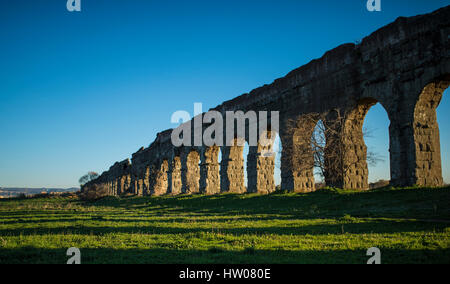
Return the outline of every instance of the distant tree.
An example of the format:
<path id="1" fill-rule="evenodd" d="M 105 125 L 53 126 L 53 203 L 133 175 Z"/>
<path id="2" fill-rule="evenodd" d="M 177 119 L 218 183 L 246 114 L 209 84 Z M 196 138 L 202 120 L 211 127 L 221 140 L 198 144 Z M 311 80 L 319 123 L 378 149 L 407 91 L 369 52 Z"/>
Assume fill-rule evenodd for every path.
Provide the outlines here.
<path id="1" fill-rule="evenodd" d="M 83 186 L 89 182 L 98 178 L 99 177 L 98 173 L 94 172 L 88 172 L 86 175 L 82 176 L 79 180 L 80 185 Z"/>
<path id="2" fill-rule="evenodd" d="M 96 184 L 89 186 L 79 195 L 82 200 L 90 201 L 94 201 L 102 198 L 108 196 L 108 188 L 103 184 Z"/>

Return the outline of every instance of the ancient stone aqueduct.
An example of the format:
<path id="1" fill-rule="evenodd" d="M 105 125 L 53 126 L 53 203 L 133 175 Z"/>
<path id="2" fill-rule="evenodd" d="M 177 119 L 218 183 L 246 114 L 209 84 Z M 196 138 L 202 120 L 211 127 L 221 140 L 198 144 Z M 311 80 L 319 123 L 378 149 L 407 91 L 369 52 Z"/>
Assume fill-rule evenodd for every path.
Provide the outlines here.
<path id="1" fill-rule="evenodd" d="M 332 110 L 338 110 L 345 114 L 345 139 L 341 139 L 350 164 L 350 170 L 344 173 L 332 172 L 326 176 L 333 177 L 332 185 L 352 189 L 368 190 L 368 169 L 366 160 L 367 152 L 362 131 L 364 118 L 370 107 L 379 102 L 386 111 L 391 123 L 389 128 L 391 183 L 398 186 L 418 185 L 423 186 L 439 186 L 443 184 L 441 164 L 439 131 L 436 115 L 436 109 L 440 102 L 443 92 L 450 84 L 450 5 L 429 14 L 406 18 L 400 18 L 363 39 L 360 44 L 344 44 L 326 53 L 320 58 L 291 72 L 285 77 L 222 104 L 214 109 L 222 113 L 229 111 L 280 111 L 280 137 L 282 144 L 281 171 L 282 189 L 300 192 L 315 191 L 312 159 L 304 159 L 302 167 L 293 166 L 292 150 L 297 143 L 308 141 L 315 125 L 311 125 L 311 131 L 286 132 L 287 122 L 293 120 L 301 122 L 302 117 L 309 113 L 327 114 Z M 132 155 L 132 159 L 116 163 L 97 179 L 85 185 L 82 190 L 96 183 L 106 185 L 111 196 L 127 192 L 142 195 L 185 194 L 196 193 L 215 194 L 223 192 L 241 193 L 248 192 L 269 193 L 275 190 L 274 177 L 274 156 L 260 155 L 262 147 L 250 147 L 247 165 L 248 187 L 244 185 L 244 168 L 243 147 L 174 147 L 171 142 L 171 129 L 158 134 L 156 140 L 147 148 L 142 148 Z M 218 157 L 219 149 L 223 155 L 219 165 Z"/>

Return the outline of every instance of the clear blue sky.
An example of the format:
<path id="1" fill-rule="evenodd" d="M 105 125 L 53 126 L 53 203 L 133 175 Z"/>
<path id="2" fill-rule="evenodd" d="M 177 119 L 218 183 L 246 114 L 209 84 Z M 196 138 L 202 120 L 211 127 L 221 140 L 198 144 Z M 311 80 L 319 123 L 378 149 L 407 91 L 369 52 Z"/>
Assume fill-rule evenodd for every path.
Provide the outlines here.
<path id="1" fill-rule="evenodd" d="M 89 170 L 101 172 L 117 161 L 127 158 L 142 146 L 148 146 L 154 139 L 157 132 L 171 127 L 170 118 L 174 111 L 187 110 L 193 113 L 193 102 L 202 102 L 207 109 L 287 74 L 291 70 L 321 56 L 326 51 L 346 42 L 355 42 L 398 17 L 430 12 L 448 4 L 448 1 L 433 0 L 403 1 L 382 0 L 382 13 L 368 13 L 365 0 L 341 1 L 289 1 L 271 0 L 220 1 L 82 0 L 82 13 L 69 13 L 66 9 L 66 0 L 16 0 L 2 2 L 0 13 L 0 131 L 0 186 L 39 187 L 76 187 L 78 178 Z M 367 143 L 386 156 L 386 162 L 371 170 L 371 179 L 389 178 L 387 118 L 381 107 L 370 111 L 367 121 L 380 133 Z M 442 140 L 450 141 L 449 119 L 450 99 L 445 95 L 439 113 Z M 449 151 L 443 146 L 443 163 L 445 179 L 450 182 Z"/>

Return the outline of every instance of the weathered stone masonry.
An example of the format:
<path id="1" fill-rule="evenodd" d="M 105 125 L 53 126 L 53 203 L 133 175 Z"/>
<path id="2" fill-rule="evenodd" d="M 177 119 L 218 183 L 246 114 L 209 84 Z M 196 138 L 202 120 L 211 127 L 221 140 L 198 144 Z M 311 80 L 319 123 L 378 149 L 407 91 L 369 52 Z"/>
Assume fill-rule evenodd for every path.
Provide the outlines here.
<path id="1" fill-rule="evenodd" d="M 390 144 L 391 182 L 395 185 L 439 186 L 443 184 L 440 153 L 439 130 L 436 118 L 436 110 L 444 90 L 450 85 L 450 5 L 430 14 L 407 18 L 400 18 L 363 39 L 360 44 L 344 44 L 326 53 L 320 58 L 291 72 L 285 77 L 222 104 L 214 109 L 224 114 L 228 111 L 280 111 L 280 135 L 284 153 L 281 166 L 283 189 L 301 192 L 314 191 L 313 159 L 303 159 L 301 168 L 293 167 L 292 160 L 298 145 L 307 147 L 314 125 L 311 125 L 311 131 L 286 131 L 288 122 L 295 121 L 302 124 L 302 117 L 308 114 L 326 115 L 335 109 L 344 114 L 345 122 L 344 127 L 346 156 L 352 158 L 346 163 L 351 163 L 349 171 L 344 174 L 328 172 L 325 181 L 331 185 L 363 190 L 368 189 L 367 151 L 362 134 L 362 127 L 365 116 L 372 105 L 379 103 L 385 108 L 391 122 L 389 130 Z M 186 194 L 196 193 L 215 194 L 222 192 L 242 193 L 247 192 L 269 193 L 275 190 L 273 178 L 274 158 L 261 153 L 264 147 L 251 147 L 246 170 L 241 147 L 174 147 L 170 141 L 171 129 L 158 134 L 156 140 L 147 148 L 142 148 L 128 160 L 115 164 L 97 179 L 88 184 L 84 188 L 94 184 L 105 184 L 112 196 L 128 192 L 139 195 Z M 244 185 L 244 170 L 248 171 L 248 190 Z M 218 161 L 219 148 L 222 154 L 222 162 Z M 236 139 L 249 139 L 246 137 L 236 137 Z"/>

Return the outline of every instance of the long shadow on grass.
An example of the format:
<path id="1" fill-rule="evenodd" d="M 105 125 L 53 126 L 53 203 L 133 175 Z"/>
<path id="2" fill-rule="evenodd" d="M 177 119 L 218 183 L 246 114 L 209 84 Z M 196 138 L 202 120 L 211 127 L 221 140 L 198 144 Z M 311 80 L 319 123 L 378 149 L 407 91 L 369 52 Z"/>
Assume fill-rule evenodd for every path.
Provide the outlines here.
<path id="1" fill-rule="evenodd" d="M 449 216 L 450 200 L 450 187 L 437 189 L 409 189 L 395 190 L 385 189 L 362 192 L 357 192 L 333 190 L 323 190 L 306 194 L 297 194 L 245 195 L 228 194 L 213 196 L 196 195 L 192 196 L 166 197 L 159 197 L 107 198 L 93 203 L 80 203 L 90 207 L 113 207 L 132 210 L 145 210 L 162 214 L 179 214 L 194 213 L 218 216 L 222 215 L 261 214 L 294 215 L 298 218 L 310 218 L 314 216 L 331 217 L 339 217 L 347 214 L 360 217 L 370 216 L 375 217 L 387 217 L 391 216 L 418 217 L 428 216 L 441 217 Z"/>
<path id="2" fill-rule="evenodd" d="M 207 250 L 143 249 L 123 249 L 119 250 L 104 248 L 92 249 L 88 248 L 81 248 L 81 264 L 99 263 L 106 264 L 120 264 L 124 263 L 133 264 L 298 264 L 306 263 L 323 264 L 335 264 L 342 263 L 363 264 L 367 263 L 366 250 L 325 250 L 321 251 L 305 250 L 266 250 L 248 249 L 237 251 L 228 251 L 217 248 L 211 248 Z M 37 264 L 41 263 L 62 264 L 67 263 L 66 249 L 42 249 L 30 247 L 16 249 L 0 249 L 0 264 Z M 424 250 L 413 250 L 381 248 L 381 263 L 440 263 L 444 264 L 450 262 L 450 249 Z M 167 276 L 174 278 L 179 274 Z M 152 268 L 150 266 L 149 274 Z"/>
<path id="3" fill-rule="evenodd" d="M 0 225 L 7 225 L 20 223 L 21 224 L 40 224 L 72 222 L 93 221 L 101 221 L 114 222 L 115 224 L 126 223 L 139 223 L 143 222 L 152 223 L 175 223 L 192 222 L 193 219 L 195 223 L 218 223 L 241 222 L 252 222 L 271 221 L 278 220 L 276 221 L 288 220 L 292 221 L 296 220 L 295 216 L 275 216 L 253 217 L 230 216 L 222 217 L 223 216 L 200 218 L 197 215 L 194 220 L 191 215 L 183 218 L 169 217 L 141 216 L 138 215 L 125 218 L 116 218 L 120 215 L 114 215 L 110 216 L 106 214 L 99 214 L 95 216 L 86 215 L 82 218 L 77 215 L 72 215 L 72 218 L 67 216 L 64 218 L 55 217 L 49 218 L 31 216 L 18 218 L 13 218 L 4 221 L 0 221 Z M 51 217 L 50 215 L 45 217 Z"/>
<path id="4" fill-rule="evenodd" d="M 157 226 L 152 225 L 129 227 L 81 226 L 83 225 L 52 228 L 46 228 L 38 227 L 34 228 L 12 229 L 6 229 L 0 230 L 0 236 L 23 236 L 46 235 L 68 234 L 87 235 L 95 234 L 96 235 L 117 233 L 132 234 L 155 234 L 159 235 L 176 234 L 192 234 L 215 233 L 234 235 L 266 235 L 270 234 L 279 235 L 316 235 L 339 234 L 349 233 L 352 234 L 365 234 L 374 233 L 378 234 L 412 232 L 441 232 L 447 228 L 449 224 L 412 221 L 400 221 L 381 220 L 377 221 L 367 221 L 362 223 L 342 222 L 335 224 L 321 224 L 300 226 L 276 226 L 260 227 L 238 228 L 226 228 L 214 226 L 206 227 L 194 227 L 198 224 L 188 222 L 189 228 L 175 226 L 186 226 L 187 224 L 176 224 L 172 227 Z"/>

